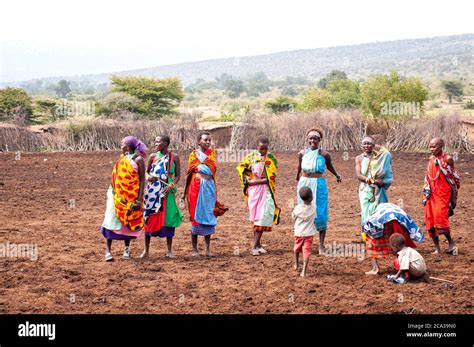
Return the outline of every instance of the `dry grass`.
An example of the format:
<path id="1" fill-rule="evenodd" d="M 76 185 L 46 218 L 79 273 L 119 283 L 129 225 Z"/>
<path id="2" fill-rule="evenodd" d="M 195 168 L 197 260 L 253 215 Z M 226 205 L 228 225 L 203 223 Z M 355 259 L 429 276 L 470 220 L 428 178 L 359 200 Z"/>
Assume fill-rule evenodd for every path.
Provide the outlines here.
<path id="1" fill-rule="evenodd" d="M 443 137 L 450 151 L 471 152 L 467 129 L 457 114 L 444 114 L 431 118 L 415 119 L 403 122 L 376 122 L 363 118 L 358 111 L 322 110 L 311 113 L 286 113 L 278 115 L 264 114 L 250 114 L 240 123 L 229 125 L 228 134 L 221 139 L 217 133 L 215 138 L 218 147 L 229 147 L 233 149 L 244 149 L 253 148 L 256 136 L 263 134 L 268 135 L 273 150 L 295 150 L 304 147 L 306 131 L 315 126 L 324 130 L 322 147 L 331 150 L 359 150 L 362 137 L 367 134 L 376 134 L 390 150 L 417 151 L 427 150 L 430 139 L 434 137 Z M 125 118 L 121 120 L 115 120 L 96 118 L 74 118 L 64 122 L 38 127 L 0 126 L 0 150 L 33 152 L 40 151 L 86 151 L 118 149 L 122 138 L 128 135 L 134 135 L 151 145 L 158 134 L 167 134 L 172 138 L 172 149 L 190 149 L 195 145 L 197 133 L 201 130 L 196 117 L 186 117 L 166 118 L 158 120 L 137 120 Z"/>

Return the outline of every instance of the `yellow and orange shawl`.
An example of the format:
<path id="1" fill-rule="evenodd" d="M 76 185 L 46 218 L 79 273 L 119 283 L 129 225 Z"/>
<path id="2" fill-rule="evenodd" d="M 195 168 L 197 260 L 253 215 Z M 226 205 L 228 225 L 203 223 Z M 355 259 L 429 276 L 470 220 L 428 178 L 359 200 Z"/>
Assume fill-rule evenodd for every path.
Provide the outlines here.
<path id="1" fill-rule="evenodd" d="M 265 174 L 268 182 L 268 186 L 270 190 L 275 206 L 275 211 L 273 223 L 275 225 L 279 224 L 280 216 L 281 209 L 277 205 L 275 196 L 276 186 L 276 175 L 278 167 L 278 162 L 276 158 L 272 153 L 268 153 L 265 157 L 262 157 L 259 152 L 255 150 L 249 154 L 237 165 L 236 169 L 237 169 L 241 184 L 241 187 L 246 200 L 248 200 L 248 191 L 247 178 L 251 179 L 253 178 L 252 165 L 258 161 L 264 161 Z"/>
<path id="2" fill-rule="evenodd" d="M 207 157 L 202 163 L 196 155 L 197 150 L 193 150 L 190 154 L 188 160 L 187 176 L 185 188 L 185 195 L 187 194 L 188 188 L 190 183 L 196 175 L 196 169 L 200 164 L 204 164 L 208 166 L 211 170 L 216 189 L 216 205 L 214 211 L 214 216 L 220 216 L 224 214 L 228 209 L 224 204 L 220 203 L 217 199 L 217 191 L 216 173 L 217 169 L 216 154 L 214 149 L 210 148 L 203 153 L 207 155 Z"/>
<path id="3" fill-rule="evenodd" d="M 112 184 L 115 212 L 116 215 L 121 222 L 123 224 L 131 230 L 134 231 L 141 229 L 144 225 L 143 210 L 143 202 L 141 202 L 141 206 L 139 210 L 134 210 L 132 206 L 138 198 L 139 194 L 140 183 L 138 170 L 135 170 L 127 156 L 123 155 L 117 160 L 112 172 Z"/>

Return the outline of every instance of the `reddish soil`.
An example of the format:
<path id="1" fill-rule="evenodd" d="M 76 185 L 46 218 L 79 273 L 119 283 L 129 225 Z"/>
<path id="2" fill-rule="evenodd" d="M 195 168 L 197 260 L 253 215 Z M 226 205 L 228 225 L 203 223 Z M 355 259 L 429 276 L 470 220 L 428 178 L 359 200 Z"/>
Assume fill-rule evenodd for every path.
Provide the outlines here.
<path id="1" fill-rule="evenodd" d="M 474 163 L 472 155 L 461 155 L 457 164 L 463 180 L 457 208 L 451 222 L 454 238 L 459 248 L 459 256 L 432 255 L 433 247 L 429 239 L 418 247 L 428 265 L 431 275 L 451 280 L 454 285 L 436 281 L 398 285 L 387 282 L 385 275 L 392 271 L 391 258 L 381 261 L 383 274 L 375 277 L 363 275 L 370 267 L 370 259 L 360 261 L 353 257 L 329 257 L 317 255 L 317 241 L 314 246 L 308 277 L 300 278 L 293 268 L 293 236 L 290 206 L 295 195 L 295 179 L 296 157 L 294 153 L 276 153 L 280 163 L 277 198 L 283 210 L 281 224 L 262 239 L 270 253 L 255 258 L 249 254 L 252 233 L 233 163 L 220 163 L 218 174 L 219 199 L 230 207 L 230 211 L 220 219 L 217 231 L 212 240 L 212 249 L 216 256 L 211 259 L 190 257 L 191 249 L 188 217 L 178 230 L 174 242 L 175 260 L 164 258 L 165 243 L 163 239 L 152 239 L 150 259 L 143 261 L 137 259 L 143 248 L 143 239 L 132 241 L 132 260 L 122 260 L 123 242 L 113 243 L 114 262 L 104 263 L 105 241 L 99 231 L 105 207 L 105 195 L 113 163 L 119 152 L 90 152 L 85 153 L 48 153 L 24 154 L 16 161 L 14 153 L 0 154 L 0 244 L 35 243 L 40 248 L 37 261 L 19 257 L 1 257 L 0 313 L 468 313 L 473 314 L 472 249 L 474 245 L 472 237 L 474 190 Z M 358 242 L 359 209 L 353 165 L 356 153 L 350 153 L 349 160 L 343 160 L 342 152 L 332 152 L 335 167 L 343 177 L 343 182 L 338 185 L 332 175 L 328 175 L 329 197 L 329 222 L 327 244 Z M 422 226 L 421 187 L 428 154 L 394 153 L 394 183 L 389 192 L 392 202 L 402 199 L 406 211 Z M 442 248 L 446 250 L 447 246 L 443 239 Z M 204 244 L 200 238 L 201 253 Z M 72 198 L 76 206 L 69 205 Z"/>

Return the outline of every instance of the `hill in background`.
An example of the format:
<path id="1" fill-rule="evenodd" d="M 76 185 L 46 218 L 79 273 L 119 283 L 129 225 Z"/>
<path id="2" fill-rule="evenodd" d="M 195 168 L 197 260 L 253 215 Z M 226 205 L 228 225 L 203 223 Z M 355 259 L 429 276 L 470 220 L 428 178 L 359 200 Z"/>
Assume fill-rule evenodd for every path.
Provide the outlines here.
<path id="1" fill-rule="evenodd" d="M 109 83 L 110 75 L 138 75 L 161 78 L 172 77 L 177 77 L 182 80 L 184 85 L 190 84 L 197 79 L 212 80 L 224 73 L 239 77 L 243 77 L 263 71 L 270 79 L 282 79 L 288 76 L 302 76 L 318 79 L 334 69 L 343 70 L 353 79 L 363 79 L 372 74 L 385 73 L 391 70 L 398 70 L 402 75 L 411 76 L 417 76 L 427 80 L 452 78 L 472 80 L 473 74 L 474 33 L 461 35 L 371 43 L 356 45 L 289 51 L 263 55 L 210 60 L 147 68 L 119 72 L 77 76 L 64 76 L 40 79 L 43 84 L 56 83 L 61 79 L 66 79 L 77 84 L 95 86 Z M 3 86 L 23 86 L 26 82 L 4 83 Z"/>

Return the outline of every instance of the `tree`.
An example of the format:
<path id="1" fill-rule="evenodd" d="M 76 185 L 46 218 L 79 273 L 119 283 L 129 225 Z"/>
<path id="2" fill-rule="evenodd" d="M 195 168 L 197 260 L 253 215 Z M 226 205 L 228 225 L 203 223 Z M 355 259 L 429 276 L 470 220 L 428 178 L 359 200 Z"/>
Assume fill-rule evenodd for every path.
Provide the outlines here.
<path id="1" fill-rule="evenodd" d="M 71 83 L 65 80 L 60 80 L 55 88 L 55 91 L 58 97 L 63 98 L 65 98 L 69 96 L 71 92 L 70 84 Z"/>
<path id="2" fill-rule="evenodd" d="M 292 87 L 290 86 L 286 86 L 282 88 L 281 94 L 287 96 L 293 97 L 297 95 L 298 94 L 296 90 Z"/>
<path id="3" fill-rule="evenodd" d="M 140 111 L 148 117 L 159 117 L 163 115 L 168 115 L 176 113 L 175 109 L 180 103 L 184 97 L 184 93 L 179 79 L 175 78 L 158 79 L 142 77 L 132 76 L 121 77 L 112 75 L 111 80 L 114 92 L 122 92 L 138 98 L 141 102 Z"/>
<path id="4" fill-rule="evenodd" d="M 294 110 L 297 104 L 294 100 L 288 97 L 284 96 L 280 96 L 275 99 L 276 100 L 267 101 L 264 106 L 266 109 L 273 113 L 276 113 L 292 111 Z"/>
<path id="5" fill-rule="evenodd" d="M 332 70 L 332 71 L 318 81 L 318 87 L 322 89 L 325 89 L 330 82 L 334 80 L 347 80 L 347 76 L 345 72 L 338 70 Z"/>
<path id="6" fill-rule="evenodd" d="M 309 85 L 310 83 L 310 81 L 304 77 L 300 76 L 286 76 L 286 77 L 281 83 L 282 86 L 295 85 Z"/>
<path id="7" fill-rule="evenodd" d="M 323 89 L 315 88 L 317 89 L 310 89 L 303 95 L 302 100 L 298 107 L 299 110 L 309 112 L 307 111 L 312 111 L 318 108 L 329 108 L 333 107 L 332 98 L 331 100 L 331 95 L 327 90 Z"/>
<path id="8" fill-rule="evenodd" d="M 56 100 L 50 99 L 38 99 L 34 101 L 36 105 L 39 109 L 42 115 L 47 116 L 45 117 L 50 118 L 53 120 L 57 120 L 56 113 L 58 103 Z"/>
<path id="9" fill-rule="evenodd" d="M 246 80 L 247 84 L 247 91 L 248 95 L 249 93 L 253 95 L 253 96 L 257 96 L 261 93 L 264 93 L 270 91 L 270 87 L 272 82 L 270 81 L 264 72 L 258 72 L 253 75 L 249 76 Z"/>
<path id="10" fill-rule="evenodd" d="M 4 89 L 0 89 L 0 121 L 14 120 L 12 119 L 16 116 L 22 116 L 27 123 L 30 119 L 32 114 L 32 106 L 33 102 L 31 97 L 25 90 L 18 88 L 14 88 L 8 87 Z"/>
<path id="11" fill-rule="evenodd" d="M 375 75 L 368 78 L 361 86 L 361 99 L 363 111 L 366 115 L 370 115 L 377 119 L 380 118 L 389 118 L 398 119 L 409 116 L 416 116 L 423 112 L 423 102 L 427 99 L 429 92 L 427 88 L 421 80 L 417 78 L 405 78 L 399 75 L 396 71 L 392 71 L 389 75 Z"/>
<path id="12" fill-rule="evenodd" d="M 21 88 L 26 90 L 27 92 L 34 93 L 38 93 L 43 87 L 43 81 L 38 79 L 35 79 L 35 80 L 21 84 Z"/>
<path id="13" fill-rule="evenodd" d="M 225 88 L 227 81 L 235 79 L 232 77 L 234 76 L 224 73 L 219 76 L 215 78 L 217 85 L 218 88 L 221 89 L 225 89 Z"/>
<path id="14" fill-rule="evenodd" d="M 190 84 L 184 88 L 184 91 L 189 94 L 198 93 L 203 93 L 201 92 L 207 89 L 216 89 L 217 87 L 217 82 L 215 81 L 207 81 L 207 82 L 203 79 L 202 78 L 198 78 L 194 83 Z"/>
<path id="15" fill-rule="evenodd" d="M 245 90 L 244 84 L 243 81 L 235 79 L 230 79 L 225 82 L 225 86 L 224 90 L 226 95 L 233 99 L 239 97 Z"/>
<path id="16" fill-rule="evenodd" d="M 326 89 L 331 95 L 332 104 L 334 107 L 345 108 L 355 108 L 360 106 L 361 102 L 360 87 L 358 82 L 352 80 L 346 79 L 333 79 L 327 84 Z"/>
<path id="17" fill-rule="evenodd" d="M 463 86 L 462 82 L 454 81 L 446 81 L 446 80 L 441 82 L 441 84 L 447 96 L 448 96 L 449 102 L 451 105 L 453 97 L 458 97 L 463 95 Z"/>
<path id="18" fill-rule="evenodd" d="M 102 115 L 113 118 L 113 117 L 125 112 L 136 113 L 146 113 L 147 111 L 142 109 L 143 106 L 140 100 L 136 97 L 125 93 L 119 92 L 114 92 L 109 94 L 103 99 L 96 103 L 96 110 L 98 115 Z"/>

